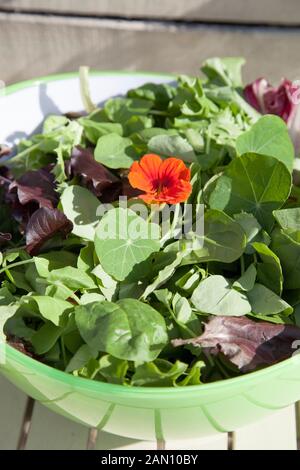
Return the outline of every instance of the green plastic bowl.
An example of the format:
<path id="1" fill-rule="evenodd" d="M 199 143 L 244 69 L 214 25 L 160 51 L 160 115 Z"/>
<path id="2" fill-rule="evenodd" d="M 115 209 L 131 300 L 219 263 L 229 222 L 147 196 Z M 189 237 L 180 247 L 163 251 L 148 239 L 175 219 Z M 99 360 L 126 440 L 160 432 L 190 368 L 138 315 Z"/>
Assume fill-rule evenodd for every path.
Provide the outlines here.
<path id="1" fill-rule="evenodd" d="M 161 439 L 167 440 L 202 437 L 234 430 L 257 420 L 300 399 L 300 355 L 296 354 L 291 358 L 271 367 L 236 378 L 205 385 L 180 388 L 153 388 L 131 387 L 108 384 L 79 378 L 51 368 L 21 353 L 7 345 L 2 345 L 0 357 L 5 359 L 0 367 L 0 372 L 20 389 L 52 410 L 79 423 L 131 438 L 148 440 Z M 47 114 L 82 109 L 77 73 L 61 76 L 49 77 L 8 87 L 5 96 L 0 97 L 0 142 L 14 143 L 16 139 L 32 132 L 36 129 Z M 93 74 L 91 83 L 94 100 L 99 102 L 111 96 L 122 93 L 130 88 L 151 80 L 156 82 L 171 81 L 172 77 L 145 73 L 133 74 L 110 72 L 98 72 Z"/>

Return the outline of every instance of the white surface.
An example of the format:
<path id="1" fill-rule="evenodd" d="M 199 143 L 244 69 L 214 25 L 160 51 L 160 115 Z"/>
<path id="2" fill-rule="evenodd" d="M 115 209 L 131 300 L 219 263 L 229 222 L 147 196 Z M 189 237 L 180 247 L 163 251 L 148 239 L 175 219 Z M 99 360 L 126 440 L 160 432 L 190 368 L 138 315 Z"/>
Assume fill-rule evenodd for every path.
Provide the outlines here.
<path id="1" fill-rule="evenodd" d="M 35 131 L 39 128 L 44 118 L 50 114 L 58 114 L 73 111 L 81 111 L 83 107 L 80 93 L 79 78 L 69 78 L 65 80 L 52 81 L 47 83 L 36 81 L 34 85 L 25 88 L 12 94 L 0 96 L 0 142 L 12 145 Z M 93 101 L 98 104 L 114 96 L 126 93 L 130 89 L 141 85 L 150 81 L 154 83 L 169 82 L 172 80 L 165 76 L 157 76 L 150 74 L 118 74 L 117 72 L 109 75 L 90 76 L 90 84 Z"/>

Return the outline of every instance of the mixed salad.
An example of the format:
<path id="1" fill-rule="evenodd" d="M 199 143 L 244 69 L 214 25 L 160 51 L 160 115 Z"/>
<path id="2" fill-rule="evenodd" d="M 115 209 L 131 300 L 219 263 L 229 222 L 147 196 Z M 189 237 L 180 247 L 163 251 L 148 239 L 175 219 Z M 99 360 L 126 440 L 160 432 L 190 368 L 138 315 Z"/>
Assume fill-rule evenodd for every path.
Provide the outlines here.
<path id="1" fill-rule="evenodd" d="M 129 386 L 181 386 L 196 385 L 236 376 L 274 364 L 293 355 L 300 341 L 300 188 L 297 184 L 298 108 L 295 98 L 299 89 L 286 79 L 275 89 L 263 78 L 244 88 L 241 76 L 242 58 L 215 58 L 204 62 L 201 77 L 181 76 L 172 84 L 146 84 L 130 91 L 123 97 L 112 97 L 100 108 L 94 105 L 89 90 L 87 70 L 81 69 L 81 89 L 86 112 L 46 116 L 42 133 L 21 141 L 13 155 L 3 146 L 1 150 L 0 183 L 0 339 L 37 360 L 80 377 Z M 182 230 L 187 218 L 189 231 Z"/>

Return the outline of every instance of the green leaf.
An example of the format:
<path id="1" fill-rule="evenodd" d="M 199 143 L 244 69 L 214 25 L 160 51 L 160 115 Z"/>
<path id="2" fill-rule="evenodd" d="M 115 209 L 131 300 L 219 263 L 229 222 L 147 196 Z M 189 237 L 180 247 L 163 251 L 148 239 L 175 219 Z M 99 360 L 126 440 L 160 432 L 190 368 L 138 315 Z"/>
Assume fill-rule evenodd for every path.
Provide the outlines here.
<path id="1" fill-rule="evenodd" d="M 97 278 L 100 291 L 101 291 L 104 296 L 106 300 L 112 301 L 115 297 L 117 292 L 118 286 L 118 282 L 105 272 L 101 265 L 97 265 L 92 271 L 93 275 Z"/>
<path id="2" fill-rule="evenodd" d="M 46 353 L 51 350 L 60 337 L 63 331 L 63 329 L 54 325 L 53 323 L 49 321 L 42 326 L 39 330 L 34 333 L 31 339 L 31 342 L 34 348 L 36 354 L 41 355 Z"/>
<path id="3" fill-rule="evenodd" d="M 107 299 L 102 295 L 98 293 L 94 292 L 93 292 L 84 293 L 80 298 L 80 304 L 83 305 L 84 305 L 95 302 L 101 302 Z"/>
<path id="4" fill-rule="evenodd" d="M 104 270 L 116 279 L 121 281 L 127 277 L 135 265 L 145 260 L 155 251 L 159 251 L 160 246 L 159 239 L 159 229 L 158 225 L 148 223 L 134 212 L 129 209 L 118 208 L 110 210 L 104 215 L 97 228 L 95 239 L 95 247 L 97 255 Z"/>
<path id="5" fill-rule="evenodd" d="M 267 232 L 264 231 L 261 226 L 258 222 L 256 218 L 251 213 L 242 212 L 234 215 L 234 219 L 243 229 L 246 235 L 247 241 L 245 252 L 247 254 L 253 254 L 255 251 L 252 245 L 252 243 L 256 242 L 260 242 L 269 245 L 271 241 L 271 239 Z"/>
<path id="6" fill-rule="evenodd" d="M 256 314 L 267 315 L 274 315 L 283 312 L 287 315 L 292 313 L 293 309 L 290 305 L 265 286 L 261 284 L 255 284 L 254 288 L 247 294 L 251 307 L 252 312 Z"/>
<path id="7" fill-rule="evenodd" d="M 46 296 L 33 296 L 29 298 L 36 302 L 36 303 L 42 316 L 47 320 L 51 321 L 55 326 L 61 326 L 62 321 L 66 320 L 66 316 L 72 311 L 73 306 L 68 302 L 64 300 L 61 300 L 57 298 Z"/>
<path id="8" fill-rule="evenodd" d="M 296 289 L 300 288 L 300 244 L 292 238 L 284 231 L 279 229 L 275 229 L 272 234 L 272 242 L 270 247 L 274 253 L 279 257 L 282 268 L 284 277 L 284 289 Z"/>
<path id="9" fill-rule="evenodd" d="M 70 186 L 65 189 L 61 197 L 61 202 L 64 214 L 73 224 L 73 228 L 72 233 L 82 238 L 93 241 L 95 234 L 95 227 L 99 220 L 97 214 L 100 204 L 99 200 L 88 190 L 82 187 L 74 185 L 75 186 Z"/>
<path id="10" fill-rule="evenodd" d="M 225 57 L 223 58 L 211 58 L 206 60 L 202 66 L 202 70 L 209 79 L 215 83 L 219 85 L 229 85 L 235 87 L 243 87 L 242 79 L 241 70 L 245 63 L 245 59 L 241 57 Z"/>
<path id="11" fill-rule="evenodd" d="M 265 155 L 273 157 L 284 163 L 291 173 L 293 169 L 294 153 L 294 147 L 288 132 L 288 129 L 285 123 L 280 117 L 272 115 L 267 115 L 262 117 L 252 126 L 250 130 L 242 134 L 236 141 L 236 149 L 238 154 L 242 155 L 246 153 L 253 153 L 261 155 Z"/>
<path id="12" fill-rule="evenodd" d="M 168 265 L 159 271 L 156 277 L 146 288 L 142 296 L 142 299 L 146 299 L 149 295 L 166 283 L 169 279 L 171 279 L 174 274 L 177 267 L 181 264 L 182 260 L 182 253 L 178 252 L 174 260 Z"/>
<path id="13" fill-rule="evenodd" d="M 70 120 L 66 117 L 61 115 L 49 115 L 45 120 L 43 124 L 43 134 L 46 134 L 61 128 L 69 124 Z"/>
<path id="14" fill-rule="evenodd" d="M 239 279 L 233 283 L 233 287 L 244 291 L 249 291 L 253 289 L 255 282 L 257 274 L 257 271 L 254 264 L 251 264 Z"/>
<path id="15" fill-rule="evenodd" d="M 157 154 L 162 156 L 169 157 L 176 157 L 180 158 L 186 162 L 193 162 L 197 160 L 194 152 L 193 148 L 190 143 L 179 135 L 159 135 L 152 137 L 148 143 L 148 152 Z"/>
<path id="16" fill-rule="evenodd" d="M 163 317 L 154 309 L 148 305 L 133 299 L 124 299 L 114 303 L 110 302 L 94 303 L 84 306 L 80 306 L 76 308 L 75 316 L 77 325 L 80 333 L 84 340 L 92 349 L 108 353 L 119 359 L 142 362 L 152 361 L 158 356 L 167 342 L 168 338 L 166 331 L 166 326 Z"/>
<path id="17" fill-rule="evenodd" d="M 66 265 L 75 267 L 76 265 L 77 256 L 69 251 L 62 250 L 60 251 L 53 251 L 34 257 L 35 266 L 39 275 L 44 278 L 47 278 L 51 270 L 62 268 L 66 266 Z"/>
<path id="18" fill-rule="evenodd" d="M 175 386 L 177 381 L 186 371 L 188 367 L 187 364 L 180 361 L 176 361 L 173 365 L 171 362 L 161 359 L 158 359 L 154 362 L 146 363 L 136 367 L 136 370 L 132 378 L 131 384 L 137 386 Z"/>
<path id="19" fill-rule="evenodd" d="M 51 283 L 59 282 L 72 289 L 93 289 L 97 287 L 93 280 L 93 278 L 86 273 L 76 268 L 70 266 L 66 266 L 68 267 L 58 269 L 51 271 L 48 277 L 48 281 Z"/>
<path id="20" fill-rule="evenodd" d="M 230 263 L 238 259 L 243 254 L 246 244 L 246 239 L 245 234 L 241 226 L 230 217 L 223 212 L 216 210 L 206 210 L 204 218 L 204 235 L 195 235 L 193 241 L 183 240 L 167 247 L 168 251 L 173 249 L 184 250 L 184 244 L 187 248 L 183 252 L 184 258 L 183 263 L 188 264 L 211 261 L 218 261 L 226 263 Z"/>
<path id="21" fill-rule="evenodd" d="M 190 367 L 186 373 L 186 377 L 181 381 L 176 385 L 182 386 L 195 385 L 201 385 L 201 370 L 205 367 L 205 363 L 202 361 L 197 361 Z"/>
<path id="22" fill-rule="evenodd" d="M 84 344 L 77 351 L 71 359 L 66 368 L 66 372 L 72 372 L 79 369 L 83 368 L 94 356 L 90 349 L 88 345 Z"/>
<path id="23" fill-rule="evenodd" d="M 276 210 L 273 213 L 274 216 L 276 220 L 282 229 L 284 229 L 288 234 L 292 236 L 294 232 L 300 231 L 300 207 L 295 207 L 295 208 Z"/>
<path id="24" fill-rule="evenodd" d="M 127 361 L 116 358 L 110 355 L 105 355 L 100 358 L 99 363 L 99 374 L 109 383 L 113 383 L 123 385 L 127 383 L 126 376 L 129 366 Z"/>
<path id="25" fill-rule="evenodd" d="M 227 214 L 232 215 L 243 211 L 252 213 L 256 218 L 262 227 L 269 231 L 274 224 L 273 211 L 280 208 L 288 198 L 291 187 L 291 176 L 285 165 L 274 158 L 255 154 L 244 154 L 243 156 L 234 159 L 225 170 L 223 175 L 218 179 L 215 187 L 210 196 L 209 202 L 211 208 L 225 211 Z"/>
<path id="26" fill-rule="evenodd" d="M 19 307 L 19 303 L 17 303 L 17 299 L 15 297 L 7 288 L 8 287 L 4 287 L 0 288 L 0 345 L 2 340 L 6 339 L 3 331 L 6 321 L 10 318 L 15 314 Z"/>
<path id="27" fill-rule="evenodd" d="M 131 139 L 123 137 L 115 133 L 110 133 L 112 134 L 105 135 L 99 138 L 95 150 L 95 160 L 109 168 L 113 169 L 126 168 L 130 168 L 132 164 L 137 157 L 138 156 L 135 151 L 132 143 Z"/>
<path id="28" fill-rule="evenodd" d="M 116 122 L 123 124 L 129 119 L 133 116 L 143 115 L 147 115 L 153 106 L 152 102 L 144 99 L 130 98 L 118 98 L 113 98 L 106 101 L 104 108 L 107 115 L 110 120 Z"/>
<path id="29" fill-rule="evenodd" d="M 122 125 L 118 123 L 102 122 L 97 122 L 94 120 L 88 118 L 87 116 L 83 118 L 79 119 L 79 123 L 83 126 L 85 134 L 88 140 L 95 145 L 98 143 L 99 138 L 109 134 L 117 134 L 121 136 L 123 135 L 123 130 Z"/>
<path id="30" fill-rule="evenodd" d="M 269 247 L 262 243 L 255 242 L 253 245 L 254 248 L 259 255 L 261 259 L 262 263 L 258 263 L 257 268 L 258 276 L 258 280 L 267 287 L 275 292 L 279 295 L 281 295 L 283 287 L 283 275 L 280 260 L 276 255 Z"/>
<path id="31" fill-rule="evenodd" d="M 214 275 L 203 280 L 195 290 L 191 298 L 192 303 L 200 312 L 208 314 L 227 316 L 242 316 L 251 312 L 251 307 L 246 295 L 243 293 L 231 288 L 230 283 L 222 276 L 218 275 Z"/>

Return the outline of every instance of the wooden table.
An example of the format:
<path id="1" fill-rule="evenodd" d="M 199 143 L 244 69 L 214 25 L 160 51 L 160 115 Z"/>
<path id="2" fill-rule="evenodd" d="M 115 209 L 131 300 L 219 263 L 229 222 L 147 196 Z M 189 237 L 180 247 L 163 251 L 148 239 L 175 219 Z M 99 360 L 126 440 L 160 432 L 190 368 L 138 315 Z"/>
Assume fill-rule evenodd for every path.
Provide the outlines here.
<path id="1" fill-rule="evenodd" d="M 292 80 L 300 78 L 300 7 L 299 0 L 176 0 L 75 0 L 0 0 L 0 79 L 8 83 L 54 73 L 77 70 L 80 65 L 88 65 L 97 69 L 148 70 L 177 73 L 197 73 L 203 60 L 212 56 L 244 56 L 247 60 L 244 79 L 251 80 L 263 75 L 274 81 L 279 81 L 284 75 Z"/>

